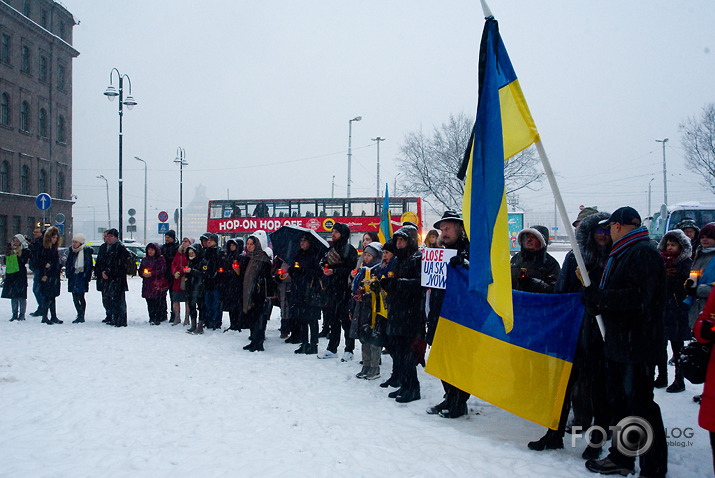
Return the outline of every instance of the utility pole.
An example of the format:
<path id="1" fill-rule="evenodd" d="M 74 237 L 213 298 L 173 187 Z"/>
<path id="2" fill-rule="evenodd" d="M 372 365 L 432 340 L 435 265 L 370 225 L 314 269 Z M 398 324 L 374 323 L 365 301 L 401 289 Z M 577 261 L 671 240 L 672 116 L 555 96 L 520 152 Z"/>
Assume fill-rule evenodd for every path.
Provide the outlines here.
<path id="1" fill-rule="evenodd" d="M 381 196 L 380 189 L 380 153 L 379 155 L 380 149 L 380 142 L 384 141 L 385 139 L 385 138 L 378 137 L 370 139 L 373 141 L 376 141 L 377 145 L 377 183 L 376 189 L 377 191 L 375 196 L 379 198 Z"/>
<path id="2" fill-rule="evenodd" d="M 335 181 L 335 175 L 333 175 L 332 178 L 331 196 L 331 198 L 334 198 L 334 193 Z"/>
<path id="3" fill-rule="evenodd" d="M 668 142 L 669 138 L 665 138 L 662 140 L 656 140 L 656 142 L 662 143 L 663 155 L 663 171 L 664 193 L 664 203 L 667 207 L 668 202 L 667 195 L 667 186 L 666 155 L 665 151 L 666 147 L 666 143 Z"/>

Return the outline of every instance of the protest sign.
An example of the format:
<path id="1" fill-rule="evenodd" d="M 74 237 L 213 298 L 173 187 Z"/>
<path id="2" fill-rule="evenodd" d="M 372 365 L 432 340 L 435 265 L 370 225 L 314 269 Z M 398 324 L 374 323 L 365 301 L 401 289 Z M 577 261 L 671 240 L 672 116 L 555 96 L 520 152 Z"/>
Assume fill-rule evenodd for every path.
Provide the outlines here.
<path id="1" fill-rule="evenodd" d="M 446 288 L 447 272 L 447 266 L 450 259 L 456 255 L 457 250 L 453 249 L 429 248 L 422 249 L 422 255 L 421 286 L 426 287 L 444 289 Z"/>

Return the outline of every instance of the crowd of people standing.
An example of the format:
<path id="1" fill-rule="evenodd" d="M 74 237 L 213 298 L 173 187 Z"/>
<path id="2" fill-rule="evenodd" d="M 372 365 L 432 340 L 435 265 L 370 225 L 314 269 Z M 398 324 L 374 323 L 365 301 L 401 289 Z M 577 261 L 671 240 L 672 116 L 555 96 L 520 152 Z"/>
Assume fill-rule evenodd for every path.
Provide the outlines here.
<path id="1" fill-rule="evenodd" d="M 341 361 L 353 361 L 356 341 L 361 342 L 362 360 L 358 379 L 374 380 L 381 377 L 382 354 L 391 354 L 392 372 L 379 386 L 394 389 L 387 395 L 404 404 L 421 398 L 417 366 L 424 363 L 426 345 L 431 345 L 438 323 L 445 291 L 421 287 L 421 248 L 437 247 L 457 250 L 449 265 L 469 269 L 469 244 L 460 214 L 447 210 L 420 244 L 416 225 L 406 222 L 383 244 L 373 232 L 362 237 L 362 255 L 349 243 L 350 229 L 345 223 L 335 223 L 327 252 L 320 248 L 316 236 L 307 231 L 298 236 L 296 256 L 285 259 L 274 255 L 264 231 L 257 231 L 243 239 L 228 239 L 221 249 L 217 234 L 204 233 L 196 243 L 192 237 L 177 238 L 173 230 L 164 235 L 164 244 L 149 243 L 139 268 L 150 324 L 182 324 L 181 307 L 186 332 L 199 335 L 206 330 L 221 330 L 223 313 L 228 312 L 230 330 L 251 330 L 244 351 L 264 352 L 266 324 L 275 304 L 281 311 L 281 339 L 298 345 L 295 354 L 316 355 L 320 360 L 336 359 L 341 341 L 345 344 Z M 606 457 L 599 460 L 606 437 L 597 434 L 628 416 L 644 417 L 653 429 L 653 445 L 640 456 L 641 476 L 666 476 L 667 450 L 661 413 L 652 390 L 663 387 L 671 394 L 685 391 L 685 382 L 677 360 L 674 381 L 668 386 L 667 342 L 675 359 L 691 337 L 708 342 L 715 338 L 704 314 L 715 307 L 712 292 L 715 274 L 715 222 L 700 228 L 691 220 L 685 220 L 654 244 L 635 209 L 623 206 L 611 214 L 584 207 L 573 224 L 586 271 L 579 270 L 574 251 L 569 252 L 561 266 L 548 252 L 549 230 L 542 226 L 525 227 L 516 237 L 521 249 L 511 260 L 512 289 L 540 293 L 581 293 L 585 309 L 578 341 L 559 426 L 527 446 L 536 451 L 563 448 L 563 437 L 568 427 L 588 428 L 596 424 L 583 454 L 588 470 L 605 474 L 633 472 L 636 459 L 613 446 Z M 60 293 L 59 231 L 53 226 L 44 232 L 35 229 L 31 240 L 16 234 L 6 252 L 6 277 L 1 297 L 11 299 L 12 321 L 25 320 L 28 283 L 27 266 L 33 271 L 32 289 L 39 307 L 31 314 L 49 325 L 63 323 L 57 316 L 55 300 Z M 115 229 L 108 229 L 93 264 L 92 251 L 82 234 L 75 234 L 66 262 L 67 285 L 77 312 L 74 323 L 85 322 L 85 294 L 94 275 L 106 314 L 103 322 L 118 327 L 127 326 L 127 268 L 131 257 Z M 427 413 L 453 419 L 467 414 L 468 393 L 444 381 L 444 401 L 427 409 Z M 710 370 L 702 400 L 700 424 L 708 430 L 715 451 L 715 371 Z M 329 338 L 325 350 L 318 352 L 320 336 Z M 324 329 L 319 333 L 321 315 Z"/>

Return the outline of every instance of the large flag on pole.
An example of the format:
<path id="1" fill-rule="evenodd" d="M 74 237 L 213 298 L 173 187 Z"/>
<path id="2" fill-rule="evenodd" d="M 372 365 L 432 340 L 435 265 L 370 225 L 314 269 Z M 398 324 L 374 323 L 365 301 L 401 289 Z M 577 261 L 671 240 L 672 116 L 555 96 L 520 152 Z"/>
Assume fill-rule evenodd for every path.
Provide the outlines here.
<path id="1" fill-rule="evenodd" d="M 508 221 L 504 176 L 504 162 L 540 139 L 538 133 L 521 90 L 519 83 L 499 33 L 497 21 L 491 17 L 486 20 L 481 42 L 479 60 L 479 97 L 476 121 L 460 171 L 460 177 L 466 179 L 463 200 L 463 216 L 467 233 L 470 239 L 470 259 L 469 290 L 481 293 L 487 292 L 489 303 L 503 320 L 507 332 L 512 328 L 513 314 L 511 303 L 511 281 L 509 264 Z"/>
<path id="2" fill-rule="evenodd" d="M 389 201 L 388 184 L 386 183 L 385 193 L 384 200 L 381 212 L 380 221 L 380 226 L 378 234 L 379 236 L 379 241 L 383 244 L 393 236 L 393 230 L 389 205 Z"/>
<path id="3" fill-rule="evenodd" d="M 511 283 L 508 224 L 504 177 L 504 162 L 540 139 L 498 29 L 498 23 L 488 14 L 482 37 L 479 58 L 479 98 L 476 121 L 460 172 L 465 181 L 463 216 L 470 243 L 470 265 L 468 273 L 460 268 L 450 267 L 443 306 L 426 370 L 445 381 L 524 418 L 551 428 L 557 428 L 566 386 L 570 373 L 583 310 L 578 294 L 549 295 L 512 292 Z"/>

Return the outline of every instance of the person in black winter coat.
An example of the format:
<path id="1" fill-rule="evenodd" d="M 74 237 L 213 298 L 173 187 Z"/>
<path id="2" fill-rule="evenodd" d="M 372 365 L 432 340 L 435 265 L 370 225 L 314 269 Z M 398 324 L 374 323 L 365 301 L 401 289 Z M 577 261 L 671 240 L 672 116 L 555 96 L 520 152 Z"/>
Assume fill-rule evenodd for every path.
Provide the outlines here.
<path id="1" fill-rule="evenodd" d="M 59 230 L 54 226 L 46 230 L 43 240 L 43 248 L 39 256 L 38 261 L 41 286 L 40 288 L 43 301 L 41 305 L 41 309 L 42 323 L 48 324 L 60 324 L 64 322 L 57 318 L 55 299 L 60 293 L 60 283 L 61 265 L 58 252 L 59 242 Z M 50 319 L 47 318 L 48 310 L 51 315 Z"/>
<path id="2" fill-rule="evenodd" d="M 223 252 L 218 249 L 218 236 L 212 233 L 208 235 L 207 246 L 203 253 L 201 265 L 204 295 L 205 319 L 200 321 L 196 331 L 202 334 L 204 325 L 208 328 L 215 330 L 221 327 L 222 319 L 222 311 L 220 301 L 220 285 L 219 272 L 223 258 Z"/>
<path id="3" fill-rule="evenodd" d="M 681 229 L 690 240 L 692 253 L 691 254 L 691 259 L 695 260 L 695 255 L 700 244 L 699 238 L 700 230 L 694 220 L 689 218 L 685 218 L 677 224 L 677 229 Z"/>
<path id="4" fill-rule="evenodd" d="M 26 239 L 20 233 L 13 237 L 12 243 L 8 245 L 5 258 L 6 269 L 1 298 L 7 298 L 11 299 L 12 316 L 10 321 L 20 320 L 25 320 L 27 292 L 27 271 L 26 266 L 32 257 Z"/>
<path id="5" fill-rule="evenodd" d="M 689 305 L 683 302 L 688 296 L 684 285 L 689 276 L 692 264 L 692 248 L 690 239 L 679 229 L 669 231 L 664 235 L 658 246 L 666 266 L 666 296 L 664 325 L 665 329 L 665 338 L 670 341 L 673 357 L 677 359 L 680 355 L 684 341 L 689 340 L 692 335 L 688 320 Z M 658 366 L 658 377 L 655 383 L 655 388 L 661 388 L 667 386 L 667 349 L 664 348 Z M 666 392 L 677 393 L 686 390 L 679 361 L 675 360 L 675 378 L 672 384 L 666 388 Z"/>
<path id="6" fill-rule="evenodd" d="M 425 319 L 424 306 L 424 296 L 421 284 L 421 256 L 412 226 L 404 226 L 394 233 L 393 237 L 396 247 L 396 256 L 394 265 L 388 276 L 380 280 L 380 285 L 387 293 L 388 316 L 386 334 L 391 337 L 391 344 L 396 371 L 401 384 L 399 389 L 387 395 L 391 398 L 396 398 L 396 402 L 405 403 L 420 399 L 420 387 L 417 375 L 416 364 L 411 342 L 416 338 L 424 338 Z"/>
<path id="7" fill-rule="evenodd" d="M 258 235 L 250 235 L 246 241 L 246 252 L 239 266 L 241 275 L 243 279 L 242 302 L 242 311 L 251 330 L 250 343 L 242 348 L 251 352 L 264 351 L 265 331 L 266 323 L 263 315 L 267 299 L 273 293 L 269 289 L 273 284 L 271 276 L 271 261 L 266 252 L 267 244 L 261 242 Z M 265 238 L 265 234 L 259 237 Z"/>
<path id="8" fill-rule="evenodd" d="M 77 314 L 77 316 L 73 323 L 84 323 L 86 307 L 85 294 L 89 289 L 89 283 L 92 277 L 93 265 L 92 254 L 93 252 L 90 246 L 85 245 L 85 236 L 82 234 L 75 234 L 73 238 L 72 245 L 69 251 L 66 263 L 66 274 L 68 285 L 68 291 L 72 293 L 73 301 Z"/>
<path id="9" fill-rule="evenodd" d="M 32 290 L 37 302 L 37 309 L 28 315 L 36 317 L 41 315 L 40 307 L 42 302 L 41 290 L 41 267 L 38 263 L 40 254 L 43 248 L 43 233 L 40 227 L 35 227 L 33 230 L 33 237 L 30 243 L 29 248 L 31 254 L 31 258 L 29 263 L 30 269 L 33 273 L 33 285 Z"/>
<path id="10" fill-rule="evenodd" d="M 167 294 L 169 297 L 169 304 L 173 305 L 168 310 L 170 310 L 170 317 L 172 324 L 176 325 L 181 323 L 180 315 L 176 314 L 173 307 L 174 299 L 174 295 L 173 284 L 174 278 L 171 270 L 171 266 L 180 246 L 176 239 L 176 232 L 173 230 L 168 230 L 164 237 L 165 241 L 160 250 L 160 255 L 164 257 L 166 268 L 165 276 L 169 283 L 169 287 L 167 291 L 163 292 L 160 304 L 162 308 L 161 319 L 163 321 L 167 319 L 167 304 L 166 305 Z"/>
<path id="11" fill-rule="evenodd" d="M 557 261 L 546 251 L 548 243 L 548 235 L 536 228 L 544 226 L 537 226 L 533 228 L 526 228 L 518 233 L 517 240 L 522 249 L 511 258 L 512 289 L 521 291 L 537 293 L 549 293 L 553 292 L 555 284 L 559 277 L 560 267 Z"/>
<path id="12" fill-rule="evenodd" d="M 439 240 L 446 249 L 457 249 L 457 254 L 450 261 L 450 267 L 462 267 L 469 268 L 469 241 L 464 230 L 463 220 L 457 212 L 451 211 L 445 211 L 441 219 L 434 224 L 435 228 L 440 230 Z M 427 414 L 438 414 L 445 418 L 456 418 L 464 415 L 468 412 L 467 403 L 470 394 L 446 382 L 442 381 L 445 392 L 443 402 L 427 409 Z M 446 289 L 431 289 L 429 295 L 429 312 L 427 318 L 427 343 L 431 346 L 437 326 Z"/>
<path id="13" fill-rule="evenodd" d="M 349 277 L 351 272 L 357 264 L 357 250 L 349 243 L 350 229 L 345 223 L 335 223 L 332 232 L 332 245 L 320 263 L 324 270 L 323 284 L 327 298 L 327 303 L 323 309 L 323 318 L 329 330 L 329 342 L 325 351 L 318 355 L 318 359 L 335 358 L 340 341 L 341 325 L 345 335 L 345 349 L 343 361 L 352 360 L 355 340 L 349 337 L 350 322 L 348 308 L 350 297 Z"/>
<path id="14" fill-rule="evenodd" d="M 314 244 L 314 239 L 311 234 L 305 233 L 300 238 L 300 249 L 297 254 L 292 265 L 288 267 L 287 271 L 291 279 L 290 285 L 291 289 L 288 295 L 291 319 L 300 325 L 299 335 L 302 344 L 294 353 L 299 354 L 317 354 L 318 346 L 318 323 L 323 296 L 322 286 L 320 281 L 323 274 L 319 263 L 318 252 Z"/>
<path id="15" fill-rule="evenodd" d="M 246 327 L 241 323 L 241 302 L 243 279 L 240 275 L 239 262 L 243 252 L 244 244 L 242 239 L 231 239 L 226 240 L 225 249 L 219 274 L 219 285 L 222 310 L 229 312 L 230 325 L 228 330 L 241 330 Z"/>
<path id="16" fill-rule="evenodd" d="M 127 262 L 129 253 L 125 246 L 118 239 L 119 232 L 114 227 L 105 231 L 105 243 L 100 249 L 95 266 L 97 281 L 97 289 L 102 292 L 102 299 L 107 313 L 107 317 L 104 322 L 117 327 L 127 327 L 126 297 L 124 292 L 128 291 L 127 274 Z"/>
<path id="17" fill-rule="evenodd" d="M 185 282 L 185 290 L 187 298 L 187 306 L 191 322 L 190 327 L 186 332 L 191 334 L 195 333 L 199 334 L 203 333 L 203 328 L 198 331 L 197 319 L 200 300 L 203 294 L 201 259 L 199 253 L 201 249 L 201 244 L 193 244 L 186 249 L 187 264 L 183 271 L 183 278 Z"/>
<path id="18" fill-rule="evenodd" d="M 660 408 L 654 401 L 653 388 L 654 367 L 660 358 L 664 344 L 665 267 L 662 257 L 650 240 L 647 228 L 641 226 L 641 217 L 631 206 L 618 209 L 600 224 L 609 226 L 613 244 L 601 281 L 584 289 L 582 300 L 591 313 L 602 315 L 605 327 L 605 345 L 607 392 L 612 412 L 612 422 L 617 424 L 627 417 L 641 417 L 649 423 L 653 431 L 651 448 L 639 455 L 641 476 L 664 477 L 667 472 L 667 443 Z M 606 474 L 632 474 L 636 457 L 624 454 L 618 446 L 612 446 L 608 456 L 600 460 L 587 460 L 586 467 L 592 472 Z"/>
<path id="19" fill-rule="evenodd" d="M 572 369 L 566 389 L 558 430 L 548 430 L 542 438 L 528 443 L 529 449 L 538 451 L 563 448 L 563 439 L 571 403 L 573 403 L 574 425 L 584 430 L 589 428 L 593 424 L 608 430 L 611 415 L 606 394 L 605 361 L 603 350 L 603 340 L 594 315 L 588 311 L 584 311 L 583 317 L 574 317 L 574 320 L 581 320 L 581 327 Z M 612 243 L 608 228 L 599 224 L 600 220 L 608 219 L 610 214 L 590 208 L 590 215 L 580 214 L 575 231 L 577 243 L 585 264 L 590 280 L 596 284 L 600 281 Z M 574 293 L 582 291 L 583 285 L 577 273 L 577 264 L 573 250 L 566 255 L 554 292 L 559 293 Z M 599 458 L 602 448 L 587 446 L 581 457 L 585 459 Z M 591 433 L 590 443 L 600 443 L 604 438 L 597 429 Z"/>

